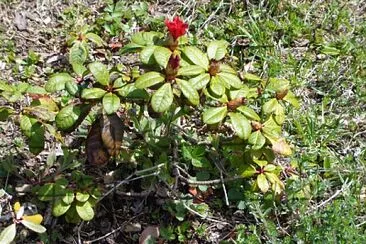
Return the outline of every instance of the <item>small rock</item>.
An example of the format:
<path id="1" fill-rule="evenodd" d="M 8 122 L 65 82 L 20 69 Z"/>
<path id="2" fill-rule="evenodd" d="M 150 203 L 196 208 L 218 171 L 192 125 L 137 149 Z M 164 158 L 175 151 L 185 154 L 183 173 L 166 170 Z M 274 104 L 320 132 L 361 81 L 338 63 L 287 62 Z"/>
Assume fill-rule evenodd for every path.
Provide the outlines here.
<path id="1" fill-rule="evenodd" d="M 142 228 L 140 223 L 129 223 L 131 224 L 127 224 L 124 229 L 124 231 L 129 233 L 134 232 L 140 232 Z"/>
<path id="2" fill-rule="evenodd" d="M 27 29 L 27 20 L 24 14 L 25 13 L 17 13 L 15 14 L 14 23 L 16 27 L 19 31 L 23 31 Z"/>
<path id="3" fill-rule="evenodd" d="M 50 23 L 51 22 L 51 18 L 49 16 L 43 20 L 44 24 L 46 24 L 46 25 Z"/>
<path id="4" fill-rule="evenodd" d="M 140 236 L 139 241 L 140 244 L 148 243 L 148 241 L 152 239 L 156 239 L 158 238 L 160 234 L 159 227 L 157 226 L 147 226 L 143 231 Z"/>

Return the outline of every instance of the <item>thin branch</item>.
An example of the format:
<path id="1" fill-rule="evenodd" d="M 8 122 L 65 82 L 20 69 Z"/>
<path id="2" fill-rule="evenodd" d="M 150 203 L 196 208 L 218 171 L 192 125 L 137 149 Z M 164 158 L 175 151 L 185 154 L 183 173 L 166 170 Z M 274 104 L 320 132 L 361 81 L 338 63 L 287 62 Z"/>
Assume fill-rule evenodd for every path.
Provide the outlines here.
<path id="1" fill-rule="evenodd" d="M 184 206 L 189 212 L 198 216 L 205 220 L 207 220 L 213 222 L 224 224 L 232 226 L 231 224 L 225 221 L 219 220 L 216 219 L 208 216 L 203 215 L 189 207 L 186 203 L 183 203 Z"/>
<path id="2" fill-rule="evenodd" d="M 211 180 L 203 181 L 197 181 L 189 179 L 186 178 L 180 175 L 177 177 L 182 181 L 192 186 L 207 185 L 218 185 L 223 183 L 221 182 L 227 182 L 234 181 L 240 179 L 244 179 L 240 176 L 236 176 L 228 178 L 220 179 Z"/>

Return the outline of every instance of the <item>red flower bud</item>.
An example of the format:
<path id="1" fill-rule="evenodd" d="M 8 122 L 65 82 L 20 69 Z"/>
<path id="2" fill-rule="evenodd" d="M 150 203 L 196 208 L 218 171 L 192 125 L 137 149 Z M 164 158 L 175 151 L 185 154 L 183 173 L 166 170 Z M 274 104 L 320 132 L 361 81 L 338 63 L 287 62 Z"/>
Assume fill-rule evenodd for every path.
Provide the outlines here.
<path id="1" fill-rule="evenodd" d="M 173 38 L 175 40 L 181 36 L 183 36 L 188 28 L 188 24 L 184 23 L 177 15 L 176 17 L 174 17 L 173 21 L 169 21 L 168 19 L 165 20 L 165 24 L 167 27 L 169 32 Z"/>

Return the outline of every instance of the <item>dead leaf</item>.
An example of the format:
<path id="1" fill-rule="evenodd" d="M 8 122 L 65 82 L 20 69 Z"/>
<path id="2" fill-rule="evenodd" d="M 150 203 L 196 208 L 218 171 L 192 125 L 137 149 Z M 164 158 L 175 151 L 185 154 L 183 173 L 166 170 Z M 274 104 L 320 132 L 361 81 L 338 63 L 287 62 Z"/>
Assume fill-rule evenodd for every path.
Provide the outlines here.
<path id="1" fill-rule="evenodd" d="M 158 238 L 160 234 L 159 227 L 157 226 L 149 226 L 145 228 L 141 234 L 139 240 L 139 244 L 144 244 L 148 243 L 149 240 L 153 240 Z"/>
<path id="2" fill-rule="evenodd" d="M 86 142 L 86 146 L 87 160 L 90 164 L 95 165 L 102 165 L 107 163 L 110 157 L 107 150 L 106 149 L 103 144 L 103 142 L 101 136 L 101 130 L 100 119 L 98 118 L 93 124 L 91 130 L 89 131 L 88 136 Z"/>
<path id="3" fill-rule="evenodd" d="M 103 114 L 103 119 L 101 125 L 101 137 L 105 148 L 107 149 L 110 156 L 117 156 L 119 153 L 121 149 L 123 133 L 123 123 L 121 119 L 115 114 L 109 115 Z"/>
<path id="4" fill-rule="evenodd" d="M 284 139 L 280 139 L 272 145 L 272 148 L 274 152 L 285 156 L 288 156 L 292 154 L 292 152 L 291 148 Z"/>

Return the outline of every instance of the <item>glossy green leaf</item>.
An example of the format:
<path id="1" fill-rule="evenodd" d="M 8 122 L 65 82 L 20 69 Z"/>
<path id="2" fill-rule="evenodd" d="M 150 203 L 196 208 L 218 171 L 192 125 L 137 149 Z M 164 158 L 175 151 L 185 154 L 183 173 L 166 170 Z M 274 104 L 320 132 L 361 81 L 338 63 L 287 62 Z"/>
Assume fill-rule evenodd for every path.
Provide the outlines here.
<path id="1" fill-rule="evenodd" d="M 286 95 L 283 99 L 284 100 L 288 102 L 292 105 L 297 109 L 301 108 L 300 107 L 300 104 L 298 100 L 294 94 L 290 91 L 288 91 Z"/>
<path id="2" fill-rule="evenodd" d="M 210 108 L 204 111 L 203 114 L 203 122 L 207 124 L 216 124 L 220 122 L 226 117 L 227 113 L 227 108 L 226 106 L 224 107 Z"/>
<path id="3" fill-rule="evenodd" d="M 87 88 L 89 89 L 84 89 L 82 92 L 81 97 L 85 99 L 98 99 L 103 97 L 103 96 L 108 92 L 100 88 Z"/>
<path id="4" fill-rule="evenodd" d="M 231 100 L 233 100 L 239 98 L 247 98 L 250 90 L 249 91 L 249 87 L 245 85 L 242 85 L 242 88 L 241 88 L 237 90 L 231 90 L 229 91 Z"/>
<path id="5" fill-rule="evenodd" d="M 193 105 L 197 105 L 199 104 L 199 100 L 200 98 L 198 93 L 196 89 L 188 82 L 184 80 L 178 79 L 176 79 L 176 81 L 183 94 Z"/>
<path id="6" fill-rule="evenodd" d="M 171 105 L 173 101 L 173 92 L 170 83 L 167 83 L 162 86 L 154 93 L 152 97 L 151 102 L 152 107 L 155 112 L 163 112 L 167 110 Z"/>
<path id="7" fill-rule="evenodd" d="M 131 84 L 126 84 L 126 85 L 116 90 L 119 95 L 123 97 L 126 97 L 132 99 L 140 99 L 147 100 L 149 99 L 149 95 L 147 91 L 144 89 L 138 89 L 136 88 L 134 83 L 129 83 Z"/>
<path id="8" fill-rule="evenodd" d="M 274 78 L 270 78 L 267 85 L 266 88 L 267 89 L 271 91 L 279 92 L 282 91 L 289 89 L 290 84 L 288 80 L 284 79 Z M 266 84 L 267 83 L 266 80 L 264 84 Z"/>
<path id="9" fill-rule="evenodd" d="M 74 192 L 69 189 L 65 189 L 65 194 L 62 198 L 62 201 L 66 204 L 70 204 L 74 201 L 75 195 L 74 197 Z"/>
<path id="10" fill-rule="evenodd" d="M 276 122 L 273 118 L 272 116 L 268 118 L 268 119 L 264 124 L 263 122 L 263 126 L 262 130 L 265 136 L 267 137 L 267 135 L 272 135 L 278 137 L 280 137 L 281 132 L 281 128 Z"/>
<path id="11" fill-rule="evenodd" d="M 45 133 L 45 129 L 43 125 L 41 123 L 37 122 L 38 123 L 33 124 L 31 130 L 31 135 L 29 139 L 29 150 L 34 154 L 39 154 L 42 150 L 43 152 L 45 141 L 44 135 Z"/>
<path id="12" fill-rule="evenodd" d="M 154 32 L 138 32 L 131 37 L 131 41 L 136 44 L 144 46 L 153 45 L 164 35 L 162 33 Z"/>
<path id="13" fill-rule="evenodd" d="M 243 84 L 242 83 L 238 76 L 234 75 L 235 74 L 221 72 L 216 75 L 219 77 L 232 87 L 236 88 L 237 89 L 241 88 Z"/>
<path id="14" fill-rule="evenodd" d="M 241 106 L 237 108 L 237 111 L 241 112 L 246 117 L 251 120 L 260 121 L 260 117 L 259 116 L 253 109 L 246 106 Z"/>
<path id="15" fill-rule="evenodd" d="M 260 190 L 264 193 L 266 193 L 269 189 L 269 184 L 264 174 L 259 174 L 257 177 L 257 184 Z"/>
<path id="16" fill-rule="evenodd" d="M 245 116 L 239 113 L 230 113 L 228 114 L 231 120 L 231 124 L 232 124 L 235 131 L 239 138 L 244 139 L 244 140 L 248 139 L 252 130 L 251 124 L 250 123 L 246 118 Z"/>
<path id="17" fill-rule="evenodd" d="M 85 220 L 83 221 L 88 221 L 92 219 L 93 219 L 94 215 L 94 211 L 91 205 L 88 201 L 84 202 L 78 202 L 76 205 L 76 210 L 81 219 Z"/>
<path id="18" fill-rule="evenodd" d="M 220 97 L 225 93 L 225 87 L 223 83 L 220 79 L 217 78 L 217 76 L 213 76 L 212 78 L 211 76 L 210 89 L 211 93 L 212 91 L 212 95 Z"/>
<path id="19" fill-rule="evenodd" d="M 73 65 L 77 65 L 82 66 L 80 65 L 84 64 L 87 58 L 88 54 L 86 47 L 80 42 L 76 42 L 71 48 L 70 50 L 69 57 L 69 63 Z"/>
<path id="20" fill-rule="evenodd" d="M 72 81 L 75 79 L 67 73 L 57 73 L 50 77 L 50 78 L 46 84 L 45 85 L 45 90 L 49 92 L 55 92 L 61 90 L 63 90 L 65 87 L 65 83 L 68 81 Z"/>
<path id="21" fill-rule="evenodd" d="M 142 75 L 137 79 L 135 84 L 136 88 L 137 88 L 141 89 L 150 87 L 162 82 L 166 79 L 165 78 L 161 73 L 151 71 L 153 72 L 149 72 Z"/>
<path id="22" fill-rule="evenodd" d="M 105 86 L 109 84 L 110 80 L 110 75 L 108 70 L 106 66 L 103 64 L 99 62 L 96 62 L 89 64 L 88 67 L 91 72 L 95 78 L 98 83 Z"/>
<path id="23" fill-rule="evenodd" d="M 259 81 L 263 80 L 258 76 L 250 73 L 245 73 L 244 75 L 244 79 L 252 81 Z"/>
<path id="24" fill-rule="evenodd" d="M 265 142 L 265 138 L 262 134 L 260 130 L 252 132 L 248 140 L 248 141 L 252 146 L 253 144 L 252 149 L 256 150 L 262 148 L 264 146 Z"/>
<path id="25" fill-rule="evenodd" d="M 30 94 L 45 94 L 48 92 L 45 90 L 46 89 L 40 86 L 31 86 L 27 88 L 26 92 Z"/>
<path id="26" fill-rule="evenodd" d="M 82 64 L 77 63 L 73 63 L 72 65 L 71 63 L 73 71 L 80 77 L 82 77 L 87 70 L 87 68 Z"/>
<path id="27" fill-rule="evenodd" d="M 189 66 L 180 67 L 178 71 L 178 75 L 183 76 L 194 76 L 199 75 L 205 72 L 205 69 L 200 66 L 196 65 L 187 65 Z"/>
<path id="28" fill-rule="evenodd" d="M 52 214 L 56 217 L 58 217 L 64 214 L 68 211 L 71 206 L 70 204 L 67 204 L 59 198 L 57 198 L 54 203 L 54 204 L 52 208 Z"/>
<path id="29" fill-rule="evenodd" d="M 33 231 L 37 233 L 42 233 L 46 232 L 46 228 L 43 226 L 39 224 L 31 222 L 32 221 L 28 221 L 24 219 L 22 219 L 21 222 L 24 226 Z"/>
<path id="30" fill-rule="evenodd" d="M 84 36 L 89 40 L 94 43 L 98 46 L 99 46 L 99 47 L 104 45 L 104 42 L 102 38 L 96 34 L 92 33 L 88 32 L 90 33 L 88 33 Z"/>
<path id="31" fill-rule="evenodd" d="M 65 83 L 65 87 L 67 91 L 70 95 L 74 95 L 73 96 L 77 94 L 79 90 L 78 84 L 74 81 L 68 81 Z"/>
<path id="32" fill-rule="evenodd" d="M 142 63 L 147 64 L 151 64 L 155 63 L 154 54 L 154 52 L 157 47 L 158 46 L 147 46 L 142 49 L 140 53 L 140 59 Z"/>
<path id="33" fill-rule="evenodd" d="M 229 73 L 232 74 L 237 75 L 237 71 L 235 70 L 230 66 L 226 64 L 220 64 L 220 67 L 219 72 Z"/>
<path id="34" fill-rule="evenodd" d="M 245 178 L 248 178 L 254 175 L 257 171 L 252 165 L 247 164 L 243 164 L 240 168 L 239 170 L 241 171 L 241 176 Z"/>
<path id="35" fill-rule="evenodd" d="M 209 62 L 208 58 L 207 57 L 202 51 L 195 47 L 191 46 L 186 46 L 183 50 L 183 52 L 189 59 L 193 64 L 198 65 L 205 69 L 206 70 L 208 70 Z"/>
<path id="36" fill-rule="evenodd" d="M 163 68 L 166 68 L 171 55 L 173 55 L 172 54 L 171 50 L 165 47 L 157 46 L 154 51 L 154 58 L 157 63 Z"/>
<path id="37" fill-rule="evenodd" d="M 200 90 L 206 87 L 206 86 L 210 81 L 211 78 L 209 74 L 205 73 L 190 79 L 189 81 L 196 90 Z"/>
<path id="38" fill-rule="evenodd" d="M 15 238 L 16 234 L 16 225 L 17 224 L 13 223 L 2 230 L 0 234 L 0 243 L 6 244 L 10 244 Z"/>
<path id="39" fill-rule="evenodd" d="M 116 112 L 117 112 L 120 107 L 120 100 L 118 96 L 112 93 L 107 93 L 103 98 L 102 102 L 104 110 L 105 110 L 107 114 L 112 114 Z"/>
<path id="40" fill-rule="evenodd" d="M 273 113 L 275 111 L 276 107 L 278 104 L 278 102 L 276 98 L 273 98 L 268 101 L 264 103 L 262 108 L 264 113 L 267 114 Z"/>
<path id="41" fill-rule="evenodd" d="M 26 115 L 21 115 L 20 120 L 20 127 L 22 131 L 27 137 L 31 137 L 31 131 L 33 124 L 37 123 L 37 119 L 30 117 Z"/>
<path id="42" fill-rule="evenodd" d="M 76 195 L 76 199 L 81 202 L 85 202 L 89 199 L 90 195 L 89 193 L 83 192 L 77 192 Z"/>
<path id="43" fill-rule="evenodd" d="M 210 42 L 207 48 L 207 52 L 209 60 L 213 59 L 218 61 L 224 58 L 227 52 L 227 50 L 228 42 L 221 40 L 216 40 L 218 41 L 214 41 Z"/>
<path id="44" fill-rule="evenodd" d="M 55 119 L 57 128 L 61 130 L 66 130 L 70 128 L 75 125 L 79 118 L 82 113 L 82 106 L 78 105 L 75 105 L 71 104 L 61 109 L 59 113 L 57 114 Z"/>

